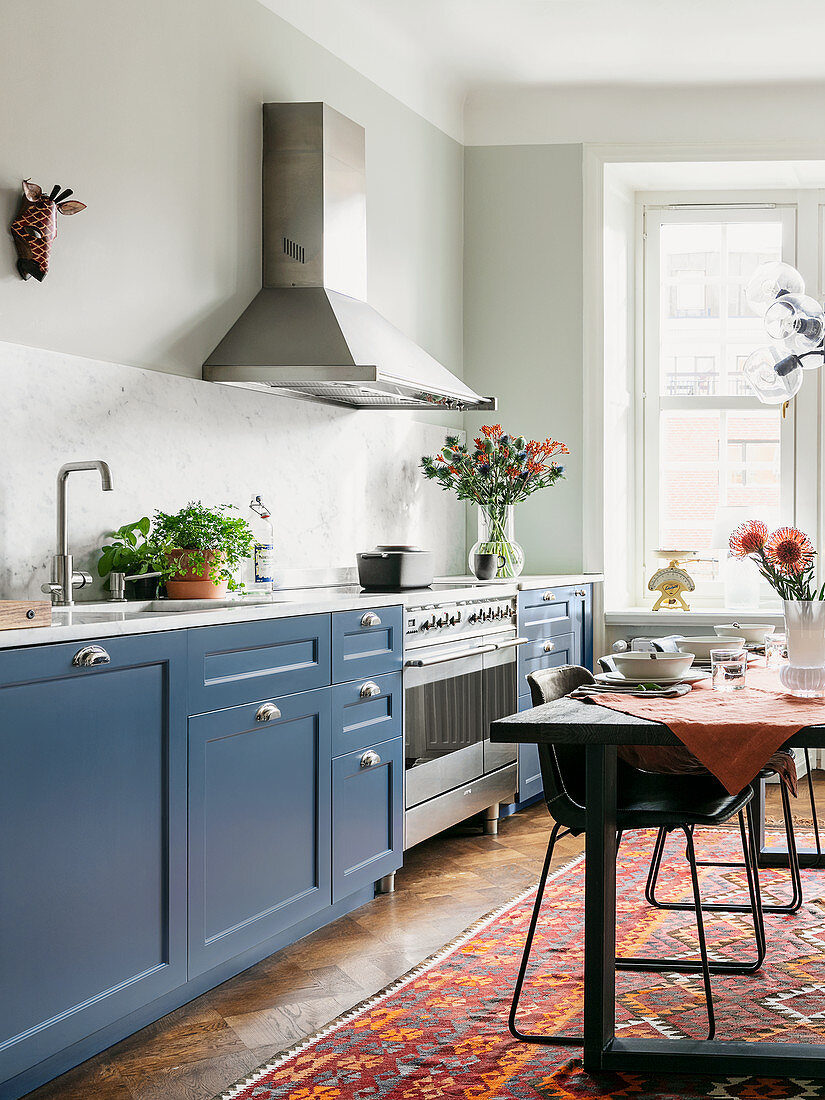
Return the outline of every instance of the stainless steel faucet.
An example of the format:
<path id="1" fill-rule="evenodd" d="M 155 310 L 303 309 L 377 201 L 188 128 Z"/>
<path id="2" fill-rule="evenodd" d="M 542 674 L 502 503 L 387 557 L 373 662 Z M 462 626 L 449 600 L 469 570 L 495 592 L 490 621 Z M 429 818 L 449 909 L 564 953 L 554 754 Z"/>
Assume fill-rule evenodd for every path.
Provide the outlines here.
<path id="1" fill-rule="evenodd" d="M 101 459 L 63 464 L 58 472 L 57 479 L 57 551 L 53 558 L 51 581 L 41 586 L 42 591 L 50 595 L 54 605 L 69 606 L 73 604 L 73 590 L 91 584 L 93 579 L 89 573 L 74 570 L 72 556 L 69 552 L 68 538 L 67 481 L 70 473 L 78 471 L 95 470 L 99 472 L 103 491 L 113 491 L 112 474 L 107 463 Z"/>

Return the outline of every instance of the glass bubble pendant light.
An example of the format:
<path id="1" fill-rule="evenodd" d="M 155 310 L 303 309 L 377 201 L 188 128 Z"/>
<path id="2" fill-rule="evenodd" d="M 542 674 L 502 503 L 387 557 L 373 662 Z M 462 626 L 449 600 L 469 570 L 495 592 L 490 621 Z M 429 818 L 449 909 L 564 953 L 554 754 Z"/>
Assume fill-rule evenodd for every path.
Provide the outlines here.
<path id="1" fill-rule="evenodd" d="M 819 347 L 825 334 L 825 312 L 816 300 L 809 296 L 788 293 L 777 297 L 768 307 L 765 313 L 765 323 L 767 332 L 772 339 L 784 342 L 788 350 L 796 352 L 807 352 Z M 822 364 L 813 357 L 809 357 L 803 364 L 804 369 L 814 369 Z"/>
<path id="2" fill-rule="evenodd" d="M 791 400 L 800 390 L 803 380 L 803 370 L 800 358 L 794 354 L 790 354 L 783 345 L 761 347 L 752 353 L 745 362 L 742 369 L 751 388 L 762 403 L 769 405 L 782 405 Z"/>
<path id="3" fill-rule="evenodd" d="M 783 262 L 775 261 L 758 266 L 746 287 L 746 299 L 752 310 L 759 315 L 764 315 L 771 304 L 780 296 L 786 294 L 803 295 L 805 290 L 804 280 L 800 273 L 790 265 Z"/>

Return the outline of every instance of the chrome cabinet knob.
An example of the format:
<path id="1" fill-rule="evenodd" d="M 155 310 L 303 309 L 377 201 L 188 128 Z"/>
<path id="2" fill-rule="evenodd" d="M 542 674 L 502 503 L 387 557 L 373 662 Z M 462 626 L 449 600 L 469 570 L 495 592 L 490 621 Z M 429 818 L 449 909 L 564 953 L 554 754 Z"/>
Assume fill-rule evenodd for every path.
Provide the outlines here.
<path id="1" fill-rule="evenodd" d="M 256 721 L 264 722 L 281 718 L 281 712 L 277 706 L 271 702 L 267 702 L 260 706 L 256 714 Z"/>
<path id="2" fill-rule="evenodd" d="M 110 663 L 110 657 L 106 650 L 100 646 L 96 645 L 89 645 L 80 649 L 73 657 L 71 662 L 74 667 L 93 667 L 99 665 Z"/>
<path id="3" fill-rule="evenodd" d="M 543 593 L 542 597 L 542 601 L 547 602 L 553 601 L 557 598 L 554 592 L 546 591 L 548 592 Z"/>
<path id="4" fill-rule="evenodd" d="M 543 647 L 544 652 L 547 653 L 552 652 L 555 648 L 555 643 L 551 642 L 546 642 Z"/>
<path id="5" fill-rule="evenodd" d="M 573 592 L 577 596 L 582 597 L 586 596 L 586 591 L 583 589 L 577 589 Z"/>
<path id="6" fill-rule="evenodd" d="M 373 627 L 381 625 L 381 620 L 378 615 L 372 612 L 368 612 L 360 619 L 360 625 L 363 627 Z"/>
<path id="7" fill-rule="evenodd" d="M 368 768 L 376 766 L 381 763 L 381 759 L 378 753 L 372 750 L 369 750 L 363 754 L 360 760 L 360 768 Z"/>
<path id="8" fill-rule="evenodd" d="M 366 681 L 361 688 L 359 694 L 361 699 L 377 696 L 381 694 L 381 690 L 379 685 L 372 681 Z"/>

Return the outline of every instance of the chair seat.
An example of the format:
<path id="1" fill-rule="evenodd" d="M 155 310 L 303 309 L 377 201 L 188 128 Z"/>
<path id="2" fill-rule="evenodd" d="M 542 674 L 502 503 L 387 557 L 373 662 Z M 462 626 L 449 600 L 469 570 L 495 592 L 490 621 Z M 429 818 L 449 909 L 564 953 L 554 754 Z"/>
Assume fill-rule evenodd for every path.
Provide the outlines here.
<path id="1" fill-rule="evenodd" d="M 645 828 L 677 828 L 683 826 L 712 826 L 722 824 L 739 813 L 754 796 L 750 786 L 735 796 L 729 795 L 717 782 L 709 783 L 703 778 L 693 781 L 680 777 L 678 783 L 662 783 L 657 790 L 654 783 L 647 792 L 641 791 L 627 792 L 629 797 L 617 812 L 617 824 L 620 829 Z M 655 778 L 668 780 L 672 777 L 661 776 Z"/>

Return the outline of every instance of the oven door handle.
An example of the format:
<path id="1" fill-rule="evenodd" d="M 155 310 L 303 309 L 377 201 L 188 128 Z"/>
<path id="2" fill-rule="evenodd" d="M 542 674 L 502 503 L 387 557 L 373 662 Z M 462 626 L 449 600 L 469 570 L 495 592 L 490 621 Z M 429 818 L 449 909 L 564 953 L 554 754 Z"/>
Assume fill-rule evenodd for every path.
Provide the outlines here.
<path id="1" fill-rule="evenodd" d="M 410 667 L 421 668 L 443 663 L 464 659 L 483 654 L 493 652 L 499 647 L 494 644 L 490 644 L 480 646 L 474 649 L 455 652 L 442 656 L 437 656 L 426 658 L 405 661 L 405 667 Z"/>
<path id="2" fill-rule="evenodd" d="M 501 650 L 518 647 L 527 643 L 530 639 L 526 637 L 517 637 L 514 639 L 505 641 L 500 643 L 496 643 L 496 649 Z"/>

